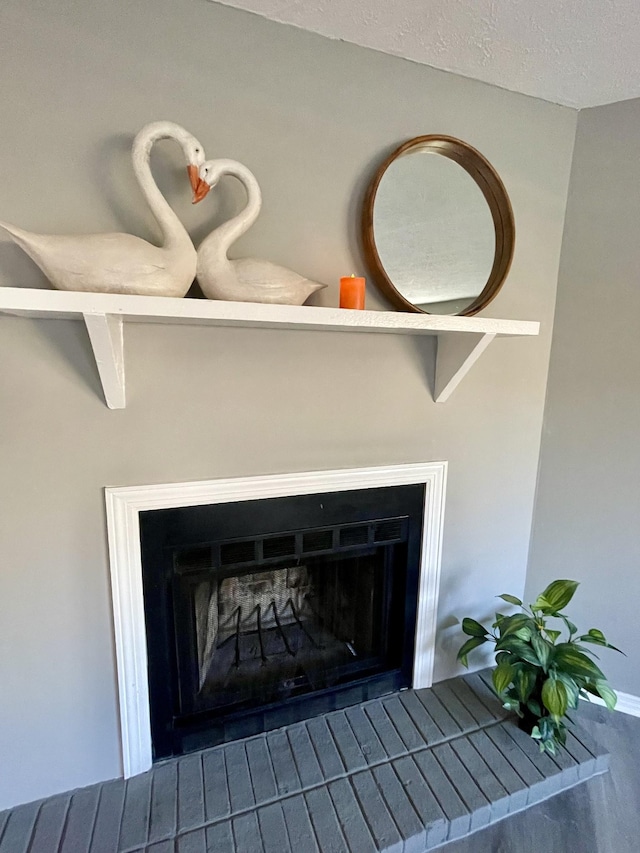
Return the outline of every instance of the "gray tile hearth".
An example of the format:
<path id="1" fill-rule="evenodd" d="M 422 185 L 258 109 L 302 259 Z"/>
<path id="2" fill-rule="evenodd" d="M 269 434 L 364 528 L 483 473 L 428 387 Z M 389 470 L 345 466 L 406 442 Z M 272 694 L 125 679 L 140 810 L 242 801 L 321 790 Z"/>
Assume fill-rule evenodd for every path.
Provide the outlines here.
<path id="1" fill-rule="evenodd" d="M 488 686 L 486 672 L 444 682 L 429 690 L 405 691 L 268 733 L 158 764 L 149 773 L 86 788 L 0 814 L 0 853 L 259 853 L 421 853 L 474 832 L 607 770 L 609 756 L 577 725 L 556 758 L 540 754 L 535 744 L 504 713 Z"/>

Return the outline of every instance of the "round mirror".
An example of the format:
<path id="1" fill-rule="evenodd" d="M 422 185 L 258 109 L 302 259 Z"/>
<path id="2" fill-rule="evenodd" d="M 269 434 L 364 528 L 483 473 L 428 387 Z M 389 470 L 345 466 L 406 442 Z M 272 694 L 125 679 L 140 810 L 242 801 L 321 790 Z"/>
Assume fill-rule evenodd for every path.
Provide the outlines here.
<path id="1" fill-rule="evenodd" d="M 495 170 L 481 154 L 469 145 L 452 137 L 430 135 L 415 138 L 402 145 L 379 168 L 369 188 L 363 209 L 363 241 L 368 264 L 382 291 L 401 310 L 433 314 L 472 315 L 484 308 L 498 292 L 509 270 L 514 250 L 515 230 L 512 210 L 505 188 Z"/>

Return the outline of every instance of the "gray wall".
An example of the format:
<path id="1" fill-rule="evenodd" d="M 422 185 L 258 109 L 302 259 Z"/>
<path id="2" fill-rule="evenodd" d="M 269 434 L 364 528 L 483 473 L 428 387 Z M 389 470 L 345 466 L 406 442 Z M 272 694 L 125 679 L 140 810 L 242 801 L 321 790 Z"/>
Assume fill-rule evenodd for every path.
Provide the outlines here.
<path id="1" fill-rule="evenodd" d="M 599 627 L 614 644 L 628 652 L 627 659 L 603 649 L 601 666 L 615 688 L 640 696 L 640 663 L 637 610 L 640 594 L 640 342 L 638 327 L 640 315 L 640 191 L 640 162 L 637 155 L 640 136 L 640 99 L 581 112 L 579 118 L 566 219 L 542 446 L 538 489 L 527 591 L 532 597 L 555 577 L 570 577 L 582 583 L 571 606 L 572 620 L 582 628 Z"/>
<path id="2" fill-rule="evenodd" d="M 201 0 L 2 1 L 0 27 L 0 216 L 30 229 L 55 232 L 126 229 L 149 236 L 149 217 L 131 175 L 128 151 L 134 133 L 148 120 L 171 117 L 197 134 L 212 156 L 231 156 L 246 162 L 259 177 L 265 200 L 262 216 L 238 249 L 283 263 L 331 286 L 320 295 L 326 304 L 337 304 L 339 275 L 363 270 L 356 232 L 357 212 L 366 182 L 380 159 L 403 140 L 421 133 L 440 132 L 462 137 L 484 153 L 501 174 L 513 201 L 519 240 L 511 276 L 487 315 L 542 321 L 540 339 L 497 341 L 447 405 L 431 402 L 434 341 L 387 336 L 129 325 L 126 331 L 128 407 L 110 412 L 103 403 L 84 328 L 77 322 L 0 318 L 0 365 L 2 529 L 0 587 L 0 686 L 0 807 L 120 774 L 119 742 L 103 487 L 301 470 L 448 459 L 450 464 L 436 676 L 454 673 L 460 628 L 451 627 L 454 616 L 489 614 L 495 593 L 524 588 L 559 257 L 575 121 L 573 112 L 381 54 L 314 36 Z M 153 159 L 164 188 L 196 238 L 202 237 L 232 201 L 229 187 L 192 209 L 179 152 L 164 142 Z M 0 285 L 43 286 L 38 270 L 10 244 L 0 241 Z M 369 307 L 383 307 L 372 287 Z"/>

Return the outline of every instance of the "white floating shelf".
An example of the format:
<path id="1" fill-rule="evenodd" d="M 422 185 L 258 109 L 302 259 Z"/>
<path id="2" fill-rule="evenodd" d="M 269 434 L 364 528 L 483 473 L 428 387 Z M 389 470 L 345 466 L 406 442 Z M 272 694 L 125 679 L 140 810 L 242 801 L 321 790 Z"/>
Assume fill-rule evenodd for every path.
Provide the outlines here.
<path id="1" fill-rule="evenodd" d="M 41 318 L 82 318 L 86 324 L 108 407 L 114 409 L 125 408 L 125 381 L 123 335 L 123 322 L 274 328 L 281 329 L 425 335 L 438 336 L 434 400 L 445 402 L 487 346 L 498 336 L 534 336 L 539 334 L 539 322 L 396 312 L 346 310 L 333 308 L 216 301 L 201 299 L 156 297 L 4 287 L 0 287 L 0 314 Z"/>

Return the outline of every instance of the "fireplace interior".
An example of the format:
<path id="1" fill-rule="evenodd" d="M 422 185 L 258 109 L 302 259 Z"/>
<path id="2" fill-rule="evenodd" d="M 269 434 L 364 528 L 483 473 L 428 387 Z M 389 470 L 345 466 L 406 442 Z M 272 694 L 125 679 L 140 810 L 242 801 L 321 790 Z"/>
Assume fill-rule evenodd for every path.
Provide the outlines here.
<path id="1" fill-rule="evenodd" d="M 153 749 L 155 759 L 254 734 L 411 685 L 424 490 L 423 485 L 279 498 L 146 512 L 140 515 Z"/>

